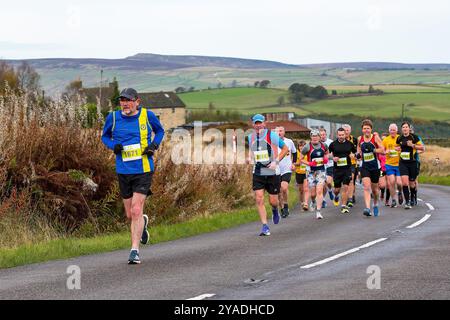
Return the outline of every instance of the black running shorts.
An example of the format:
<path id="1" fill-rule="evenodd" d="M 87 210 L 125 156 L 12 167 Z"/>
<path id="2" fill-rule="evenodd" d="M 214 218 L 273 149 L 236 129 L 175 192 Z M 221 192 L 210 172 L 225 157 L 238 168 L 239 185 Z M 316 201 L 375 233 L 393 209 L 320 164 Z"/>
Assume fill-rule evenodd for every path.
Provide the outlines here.
<path id="1" fill-rule="evenodd" d="M 118 174 L 119 186 L 121 197 L 124 199 L 128 199 L 133 197 L 133 193 L 138 193 L 143 194 L 147 196 L 151 195 L 150 189 L 153 175 L 152 171 L 147 173 L 137 174 Z"/>
<path id="2" fill-rule="evenodd" d="M 306 174 L 302 174 L 296 173 L 296 183 L 299 185 L 303 185 L 304 182 L 306 178 Z"/>
<path id="3" fill-rule="evenodd" d="M 263 176 L 253 175 L 253 191 L 265 189 L 269 194 L 274 195 L 278 194 L 280 192 L 281 182 L 280 176 L 278 175 Z"/>
<path id="4" fill-rule="evenodd" d="M 336 168 L 334 169 L 334 173 L 333 180 L 335 189 L 336 188 L 341 188 L 342 184 L 347 185 L 349 185 L 352 179 L 352 171 L 351 167 L 347 167 L 349 168 L 340 169 Z"/>
<path id="5" fill-rule="evenodd" d="M 407 176 L 409 177 L 409 181 L 415 181 L 418 175 L 418 170 L 417 163 L 416 161 L 410 162 L 406 162 L 400 161 L 399 166 L 400 175 L 403 176 Z"/>
<path id="6" fill-rule="evenodd" d="M 282 181 L 289 183 L 290 183 L 292 177 L 292 173 L 286 173 L 282 175 L 281 178 L 281 182 L 284 182 Z"/>
<path id="7" fill-rule="evenodd" d="M 377 183 L 379 182 L 380 174 L 380 169 L 372 170 L 368 170 L 362 167 L 360 169 L 361 174 L 361 178 L 370 178 L 372 184 L 373 183 Z"/>

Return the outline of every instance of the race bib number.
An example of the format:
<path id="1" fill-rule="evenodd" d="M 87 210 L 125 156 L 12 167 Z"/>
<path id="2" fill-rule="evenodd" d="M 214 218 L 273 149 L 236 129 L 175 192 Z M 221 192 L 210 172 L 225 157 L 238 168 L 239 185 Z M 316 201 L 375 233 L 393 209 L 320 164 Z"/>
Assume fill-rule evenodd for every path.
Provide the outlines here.
<path id="1" fill-rule="evenodd" d="M 404 160 L 410 160 L 410 152 L 402 152 L 400 155 L 400 157 Z"/>
<path id="2" fill-rule="evenodd" d="M 389 157 L 394 158 L 398 156 L 398 152 L 395 150 L 390 150 L 388 154 L 389 154 Z"/>
<path id="3" fill-rule="evenodd" d="M 344 158 L 339 158 L 337 164 L 337 166 L 347 166 L 348 162 L 347 164 L 347 159 L 346 157 Z"/>
<path id="4" fill-rule="evenodd" d="M 323 164 L 323 158 L 316 158 L 311 160 L 315 161 L 317 164 L 317 166 L 323 166 L 324 162 Z"/>
<path id="5" fill-rule="evenodd" d="M 254 151 L 254 154 L 255 162 L 266 162 L 270 161 L 269 155 L 267 150 L 264 150 L 260 151 Z"/>
<path id="6" fill-rule="evenodd" d="M 135 144 L 126 146 L 122 147 L 124 148 L 122 152 L 122 160 L 125 162 L 142 159 L 142 152 L 140 144 Z"/>
<path id="7" fill-rule="evenodd" d="M 375 160 L 375 158 L 374 153 L 365 153 L 363 154 L 364 162 L 369 162 Z"/>

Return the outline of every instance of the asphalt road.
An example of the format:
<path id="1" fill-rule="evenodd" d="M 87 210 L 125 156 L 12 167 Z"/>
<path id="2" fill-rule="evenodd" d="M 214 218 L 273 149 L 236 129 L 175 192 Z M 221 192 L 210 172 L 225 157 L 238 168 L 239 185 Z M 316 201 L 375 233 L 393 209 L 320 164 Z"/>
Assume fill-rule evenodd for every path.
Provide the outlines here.
<path id="1" fill-rule="evenodd" d="M 350 215 L 342 215 L 331 203 L 323 210 L 324 220 L 316 220 L 313 213 L 293 210 L 288 218 L 281 221 L 279 225 L 271 225 L 271 237 L 259 237 L 260 223 L 252 223 L 221 231 L 150 246 L 141 249 L 142 265 L 127 266 L 128 250 L 119 251 L 8 269 L 0 270 L 0 299 L 243 299 L 450 299 L 450 211 L 448 207 L 450 188 L 424 185 L 419 190 L 420 205 L 410 210 L 382 207 L 380 217 L 365 218 L 362 213 L 360 189 L 357 204 Z M 81 272 L 80 289 L 68 289 L 67 284 L 70 275 L 66 272 L 70 265 L 77 265 Z M 377 272 L 368 274 L 368 268 Z"/>

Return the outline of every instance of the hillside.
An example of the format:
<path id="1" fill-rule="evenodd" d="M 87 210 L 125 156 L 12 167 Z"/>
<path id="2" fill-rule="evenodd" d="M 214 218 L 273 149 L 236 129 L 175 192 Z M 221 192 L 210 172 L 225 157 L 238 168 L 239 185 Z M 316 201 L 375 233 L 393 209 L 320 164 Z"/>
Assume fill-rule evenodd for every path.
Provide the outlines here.
<path id="1" fill-rule="evenodd" d="M 333 85 L 338 86 L 380 84 L 443 84 L 450 83 L 450 64 L 407 64 L 383 62 L 361 62 L 293 65 L 272 61 L 219 57 L 179 55 L 162 55 L 142 53 L 122 59 L 36 59 L 26 60 L 40 73 L 43 89 L 49 94 L 55 94 L 64 90 L 65 86 L 72 80 L 80 78 L 85 87 L 100 86 L 100 70 L 104 71 L 104 85 L 116 76 L 121 87 L 130 86 L 142 91 L 174 90 L 178 86 L 193 87 L 199 89 L 216 88 L 219 83 L 223 86 L 230 87 L 233 82 L 240 86 L 253 86 L 254 82 L 266 79 L 271 80 L 271 87 L 286 89 L 291 84 L 295 82 L 307 83 L 311 85 Z M 8 59 L 7 62 L 18 65 L 21 61 Z"/>

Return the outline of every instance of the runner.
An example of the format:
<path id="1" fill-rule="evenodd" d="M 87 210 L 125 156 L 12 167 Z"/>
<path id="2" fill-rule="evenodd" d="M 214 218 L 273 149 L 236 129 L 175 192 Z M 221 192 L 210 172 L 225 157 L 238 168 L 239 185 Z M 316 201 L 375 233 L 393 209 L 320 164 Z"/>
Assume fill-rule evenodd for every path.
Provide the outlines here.
<path id="1" fill-rule="evenodd" d="M 260 236 L 270 236 L 270 229 L 267 222 L 267 214 L 264 202 L 264 189 L 269 193 L 269 201 L 272 207 L 272 217 L 274 224 L 278 224 L 279 221 L 278 204 L 279 206 L 278 195 L 280 191 L 279 161 L 288 153 L 288 148 L 280 137 L 275 133 L 265 128 L 265 120 L 264 116 L 260 114 L 256 114 L 252 118 L 254 133 L 248 136 L 249 146 L 249 161 L 254 163 L 253 172 L 253 189 L 255 193 L 255 198 L 256 204 L 261 221 L 263 225 Z M 277 151 L 281 148 L 281 152 Z"/>
<path id="2" fill-rule="evenodd" d="M 396 141 L 399 146 L 395 148 L 400 154 L 399 168 L 402 181 L 403 193 L 405 200 L 405 209 L 410 209 L 416 202 L 417 197 L 416 180 L 418 173 L 417 163 L 415 156 L 418 150 L 424 151 L 424 146 L 418 137 L 410 132 L 410 124 L 407 122 L 402 122 L 402 135 L 399 136 Z"/>
<path id="3" fill-rule="evenodd" d="M 356 202 L 355 196 L 356 192 L 356 180 L 358 176 L 358 170 L 357 159 L 354 157 L 352 157 L 351 164 L 352 164 L 351 168 L 352 172 L 352 179 L 348 189 L 348 197 L 347 206 L 351 208 L 352 207 L 353 207 Z M 358 143 L 357 138 L 351 135 L 351 127 L 349 124 L 345 124 L 341 127 L 345 129 L 346 139 L 348 140 L 355 145 L 355 149 L 357 147 Z"/>
<path id="4" fill-rule="evenodd" d="M 420 158 L 420 153 L 421 155 L 424 151 L 425 152 L 426 147 L 420 135 L 418 137 L 424 148 L 423 150 L 417 150 L 417 152 L 415 154 L 416 159 L 417 163 L 417 171 L 416 186 L 416 190 L 418 190 L 419 184 L 418 179 L 419 181 L 420 169 L 421 165 Z M 411 127 L 411 133 L 415 134 L 414 133 L 414 129 L 412 125 Z M 414 205 L 417 205 L 417 198 L 416 196 L 414 203 Z"/>
<path id="5" fill-rule="evenodd" d="M 106 118 L 101 141 L 116 154 L 116 171 L 118 175 L 120 193 L 123 201 L 127 217 L 131 222 L 131 249 L 128 261 L 129 264 L 140 264 L 139 249 L 139 242 L 146 245 L 149 241 L 149 234 L 147 229 L 148 221 L 148 216 L 143 214 L 146 197 L 151 194 L 150 190 L 154 169 L 153 154 L 158 148 L 164 136 L 164 130 L 154 113 L 140 105 L 140 100 L 136 91 L 132 88 L 125 88 L 119 95 L 121 110 L 110 113 Z M 154 138 L 152 142 L 152 132 L 154 132 Z"/>
<path id="6" fill-rule="evenodd" d="M 297 157 L 297 161 L 295 163 L 296 180 L 296 184 L 298 191 L 299 196 L 298 198 L 301 206 L 304 211 L 308 211 L 309 207 L 308 205 L 309 201 L 309 191 L 307 179 L 306 180 L 307 174 L 307 165 L 301 162 L 303 160 L 307 160 L 306 154 L 303 158 L 300 156 Z M 298 145 L 298 150 L 302 150 L 306 144 L 306 140 L 299 140 Z"/>
<path id="7" fill-rule="evenodd" d="M 324 208 L 326 207 L 326 203 L 325 198 L 328 189 L 328 192 L 329 196 L 332 201 L 334 200 L 333 189 L 333 174 L 334 164 L 332 158 L 330 158 L 328 162 L 325 166 L 327 179 L 326 178 L 326 183 L 324 186 L 324 198 L 322 206 Z M 325 128 L 321 128 L 319 129 L 321 140 L 321 142 L 325 144 L 328 149 L 333 140 L 329 139 Z"/>
<path id="8" fill-rule="evenodd" d="M 401 205 L 403 203 L 402 188 L 402 183 L 400 175 L 399 166 L 399 153 L 396 151 L 398 134 L 398 128 L 396 124 L 392 123 L 389 127 L 389 135 L 383 139 L 383 145 L 386 151 L 386 168 L 387 182 L 389 193 L 392 198 L 390 206 L 393 208 L 397 207 L 397 203 Z"/>
<path id="9" fill-rule="evenodd" d="M 362 123 L 362 129 L 363 135 L 358 138 L 357 156 L 362 162 L 360 169 L 363 187 L 364 187 L 364 196 L 365 208 L 362 213 L 370 218 L 371 214 L 370 204 L 371 200 L 371 192 L 373 197 L 373 210 L 374 216 L 379 216 L 378 197 L 378 184 L 380 176 L 380 164 L 376 153 L 384 153 L 384 149 L 380 138 L 377 134 L 372 134 L 373 125 L 371 120 L 365 119 Z"/>
<path id="10" fill-rule="evenodd" d="M 287 154 L 280 162 L 281 188 L 279 196 L 279 203 L 281 210 L 281 217 L 285 218 L 289 216 L 288 196 L 289 186 L 291 179 L 292 174 L 292 170 L 295 170 L 295 166 L 293 165 L 297 160 L 297 150 L 294 143 L 291 139 L 285 137 L 285 128 L 281 126 L 274 129 L 287 146 L 289 150 Z M 277 151 L 281 153 L 281 150 Z M 292 154 L 292 159 L 290 158 Z"/>
<path id="11" fill-rule="evenodd" d="M 339 200 L 341 187 L 342 185 L 342 198 L 341 213 L 349 213 L 349 208 L 347 205 L 348 191 L 348 187 L 351 182 L 352 176 L 352 171 L 351 154 L 355 154 L 357 150 L 356 146 L 345 137 L 345 129 L 339 128 L 337 132 L 337 139 L 330 144 L 329 150 L 333 157 L 334 165 L 334 205 L 339 207 Z"/>
<path id="12" fill-rule="evenodd" d="M 386 179 L 386 155 L 384 154 L 379 153 L 378 155 L 378 159 L 380 163 L 380 171 L 379 188 L 381 193 L 380 198 L 382 200 L 386 199 L 385 202 L 385 206 L 389 206 L 389 202 L 390 194 L 389 189 L 386 189 L 386 184 L 387 186 Z M 382 142 L 384 138 L 386 138 L 388 134 L 384 133 L 381 136 L 381 140 Z M 386 196 L 385 198 L 385 194 L 386 192 Z"/>
<path id="13" fill-rule="evenodd" d="M 328 147 L 320 141 L 320 134 L 318 130 L 312 130 L 310 134 L 311 138 L 310 142 L 304 146 L 301 152 L 303 156 L 307 155 L 307 160 L 302 160 L 302 162 L 310 167 L 310 171 L 308 174 L 308 184 L 312 201 L 311 210 L 316 209 L 316 219 L 323 219 L 321 212 L 323 197 L 323 187 L 326 181 L 326 175 L 325 164 L 328 163 Z"/>

